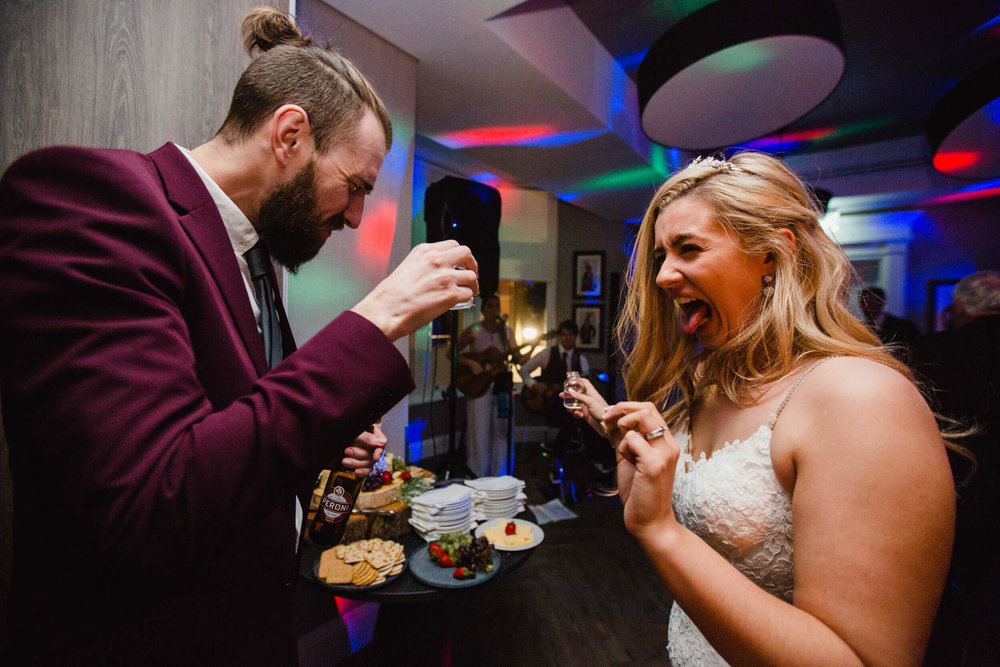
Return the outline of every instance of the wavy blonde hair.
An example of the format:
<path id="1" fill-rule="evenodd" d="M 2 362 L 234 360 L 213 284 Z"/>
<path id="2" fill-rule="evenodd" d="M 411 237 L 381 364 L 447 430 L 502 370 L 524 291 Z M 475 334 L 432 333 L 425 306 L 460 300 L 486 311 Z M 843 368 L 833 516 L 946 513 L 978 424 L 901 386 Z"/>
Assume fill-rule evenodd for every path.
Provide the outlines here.
<path id="1" fill-rule="evenodd" d="M 651 401 L 665 410 L 664 417 L 672 427 L 687 414 L 708 389 L 714 387 L 739 404 L 752 403 L 753 389 L 786 376 L 801 360 L 837 355 L 869 358 L 897 370 L 913 382 L 913 375 L 847 307 L 852 268 L 840 247 L 819 226 L 820 209 L 813 194 L 781 160 L 760 152 L 742 152 L 727 160 L 697 160 L 669 178 L 656 192 L 641 223 L 626 276 L 627 296 L 615 332 L 625 360 L 623 372 L 629 400 Z M 754 316 L 746 327 L 713 352 L 703 351 L 693 336 L 681 333 L 678 304 L 655 283 L 658 267 L 653 260 L 655 224 L 660 213 L 670 204 L 687 196 L 710 205 L 717 220 L 745 253 L 767 253 L 774 258 L 774 290 L 770 296 L 759 295 Z M 792 247 L 780 233 L 783 228 L 793 232 L 796 242 Z"/>

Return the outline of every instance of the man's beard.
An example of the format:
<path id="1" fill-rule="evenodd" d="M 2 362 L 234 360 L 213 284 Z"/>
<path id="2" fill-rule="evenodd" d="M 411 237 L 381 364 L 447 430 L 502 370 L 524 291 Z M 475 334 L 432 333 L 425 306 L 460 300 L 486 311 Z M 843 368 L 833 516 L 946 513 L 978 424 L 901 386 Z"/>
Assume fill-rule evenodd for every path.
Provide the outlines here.
<path id="1" fill-rule="evenodd" d="M 301 265 L 315 257 L 325 242 L 327 229 L 343 229 L 343 216 L 339 215 L 325 221 L 317 214 L 317 200 L 314 161 L 310 160 L 308 164 L 288 182 L 280 186 L 267 196 L 259 210 L 256 228 L 259 236 L 267 245 L 273 259 L 294 274 Z"/>

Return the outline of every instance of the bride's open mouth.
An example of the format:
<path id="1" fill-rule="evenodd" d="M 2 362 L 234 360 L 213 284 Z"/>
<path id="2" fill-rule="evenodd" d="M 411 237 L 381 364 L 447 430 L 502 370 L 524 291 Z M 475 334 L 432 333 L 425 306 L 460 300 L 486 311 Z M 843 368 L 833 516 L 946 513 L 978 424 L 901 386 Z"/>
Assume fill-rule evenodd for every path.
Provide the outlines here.
<path id="1" fill-rule="evenodd" d="M 688 334 L 692 334 L 710 318 L 712 313 L 711 309 L 706 302 L 698 299 L 683 297 L 678 297 L 676 300 L 680 308 L 680 323 L 683 333 Z"/>

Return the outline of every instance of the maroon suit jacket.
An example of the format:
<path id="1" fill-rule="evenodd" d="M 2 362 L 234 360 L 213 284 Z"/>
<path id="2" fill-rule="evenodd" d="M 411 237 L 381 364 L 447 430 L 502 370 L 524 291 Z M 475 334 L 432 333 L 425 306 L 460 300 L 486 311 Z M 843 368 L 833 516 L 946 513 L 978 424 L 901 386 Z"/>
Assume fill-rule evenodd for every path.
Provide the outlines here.
<path id="1" fill-rule="evenodd" d="M 10 613 L 12 643 L 52 661 L 148 664 L 286 664 L 295 660 L 288 608 L 296 571 L 293 494 L 310 489 L 317 473 L 359 433 L 414 387 L 407 365 L 390 341 L 364 317 L 344 313 L 267 373 L 263 347 L 235 256 L 220 216 L 200 178 L 177 147 L 169 143 L 152 153 L 60 147 L 30 153 L 13 164 L 0 183 L 0 392 L 14 482 L 14 565 Z"/>

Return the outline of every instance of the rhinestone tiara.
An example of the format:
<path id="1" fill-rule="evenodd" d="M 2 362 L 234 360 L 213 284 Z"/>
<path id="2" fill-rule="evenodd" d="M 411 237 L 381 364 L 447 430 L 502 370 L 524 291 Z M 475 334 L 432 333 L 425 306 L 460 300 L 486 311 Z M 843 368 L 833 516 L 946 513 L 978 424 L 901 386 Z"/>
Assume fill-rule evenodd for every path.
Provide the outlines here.
<path id="1" fill-rule="evenodd" d="M 745 171 L 726 160 L 713 157 L 707 157 L 697 156 L 688 166 L 703 165 L 718 171 L 740 171 Z"/>

